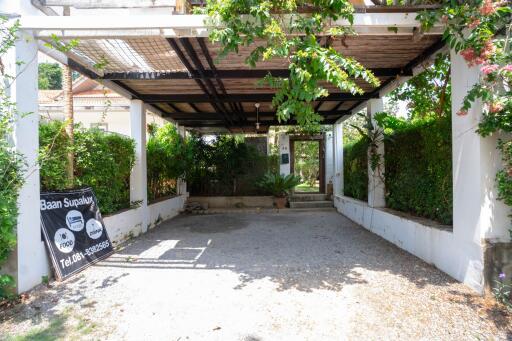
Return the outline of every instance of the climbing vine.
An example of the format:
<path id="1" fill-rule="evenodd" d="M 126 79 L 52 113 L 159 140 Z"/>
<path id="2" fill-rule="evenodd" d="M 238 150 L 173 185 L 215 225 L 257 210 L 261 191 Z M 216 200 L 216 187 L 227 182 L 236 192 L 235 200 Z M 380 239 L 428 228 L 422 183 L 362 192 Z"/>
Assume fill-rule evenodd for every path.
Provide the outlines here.
<path id="1" fill-rule="evenodd" d="M 23 157 L 14 149 L 10 140 L 12 133 L 15 120 L 19 115 L 16 109 L 16 105 L 11 100 L 8 89 L 14 78 L 15 77 L 6 73 L 1 59 L 14 44 L 17 38 L 17 33 L 19 26 L 18 22 L 10 23 L 5 17 L 0 17 L 0 77 L 2 80 L 0 83 L 0 268 L 6 262 L 7 258 L 16 244 L 16 234 L 15 230 L 17 223 L 18 207 L 17 209 L 18 192 L 24 180 L 24 171 L 25 167 Z M 0 299 L 8 297 L 14 286 L 14 280 L 11 276 L 4 274 L 0 274 Z"/>
<path id="2" fill-rule="evenodd" d="M 319 124 L 323 118 L 314 110 L 312 103 L 328 95 L 328 91 L 321 82 L 328 82 L 343 91 L 361 95 L 364 91 L 356 84 L 356 79 L 362 79 L 373 86 L 379 86 L 379 80 L 354 59 L 346 56 L 332 47 L 333 39 L 353 34 L 352 28 L 354 8 L 348 0 L 322 0 L 304 1 L 300 0 L 266 1 L 210 0 L 204 8 L 215 28 L 210 35 L 210 39 L 221 44 L 220 58 L 232 52 L 238 52 L 240 46 L 254 46 L 245 62 L 253 68 L 257 62 L 275 59 L 283 59 L 288 61 L 290 73 L 288 77 L 274 77 L 269 74 L 261 82 L 277 90 L 273 100 L 273 105 L 276 109 L 278 121 L 285 121 L 294 117 L 302 127 L 313 127 Z M 344 18 L 350 25 L 331 27 L 331 22 Z"/>
<path id="3" fill-rule="evenodd" d="M 422 21 L 424 29 L 428 30 L 435 22 L 442 21 L 445 25 L 445 31 L 443 37 L 448 44 L 463 57 L 469 66 L 480 68 L 481 76 L 478 82 L 473 86 L 465 97 L 462 106 L 456 114 L 462 116 L 467 115 L 473 104 L 479 101 L 483 104 L 483 116 L 478 126 L 477 132 L 485 137 L 495 133 L 503 132 L 508 133 L 512 132 L 512 58 L 511 41 L 512 19 L 512 1 L 475 0 L 462 2 L 452 1 L 444 1 L 443 7 L 436 11 L 422 13 L 417 17 Z M 512 205 L 512 141 L 508 138 L 499 142 L 498 147 L 502 154 L 505 168 L 497 173 L 497 184 L 499 196 L 507 205 Z M 512 230 L 509 230 L 512 238 Z"/>

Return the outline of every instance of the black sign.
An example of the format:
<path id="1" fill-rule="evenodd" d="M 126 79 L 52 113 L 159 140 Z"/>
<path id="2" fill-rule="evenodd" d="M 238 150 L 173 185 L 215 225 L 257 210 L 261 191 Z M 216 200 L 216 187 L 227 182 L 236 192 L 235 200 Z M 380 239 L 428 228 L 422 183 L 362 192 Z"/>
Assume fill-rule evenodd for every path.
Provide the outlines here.
<path id="1" fill-rule="evenodd" d="M 105 227 L 98 207 L 96 198 L 91 188 L 61 192 L 41 193 L 40 206 L 42 231 L 51 256 L 52 261 L 58 279 L 64 279 L 82 270 L 91 264 L 104 258 L 113 252 L 112 246 Z"/>

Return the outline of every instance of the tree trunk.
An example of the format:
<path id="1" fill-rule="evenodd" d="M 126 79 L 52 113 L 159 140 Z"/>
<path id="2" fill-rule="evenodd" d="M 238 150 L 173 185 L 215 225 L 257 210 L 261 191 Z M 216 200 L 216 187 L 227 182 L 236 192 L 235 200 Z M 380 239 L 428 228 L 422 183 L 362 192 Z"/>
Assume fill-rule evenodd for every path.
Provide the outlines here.
<path id="1" fill-rule="evenodd" d="M 66 124 L 66 132 L 69 138 L 70 143 L 70 147 L 72 147 L 74 143 L 74 120 L 73 103 L 72 80 L 72 72 L 68 65 L 63 65 L 63 76 L 62 78 L 64 102 L 64 113 Z M 67 155 L 68 162 L 67 169 L 68 186 L 73 188 L 74 182 L 74 154 L 73 150 L 70 150 Z"/>

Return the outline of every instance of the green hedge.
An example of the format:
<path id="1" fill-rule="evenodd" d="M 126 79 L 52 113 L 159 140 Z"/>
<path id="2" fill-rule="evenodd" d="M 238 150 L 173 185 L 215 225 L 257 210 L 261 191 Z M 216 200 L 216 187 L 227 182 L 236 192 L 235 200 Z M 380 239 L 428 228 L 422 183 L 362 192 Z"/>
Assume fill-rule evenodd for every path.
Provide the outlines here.
<path id="1" fill-rule="evenodd" d="M 440 119 L 431 119 L 409 124 L 405 127 L 388 134 L 385 143 L 385 172 L 387 197 L 386 202 L 388 207 L 438 221 L 444 224 L 452 224 L 452 164 L 451 141 L 451 121 L 449 117 Z"/>
<path id="2" fill-rule="evenodd" d="M 353 142 L 345 146 L 343 152 L 343 161 L 344 183 L 343 187 L 344 195 L 363 201 L 367 201 L 368 191 L 368 156 L 367 151 L 368 145 L 367 140 L 363 138 L 358 141 Z"/>
<path id="3" fill-rule="evenodd" d="M 130 207 L 129 181 L 130 173 L 135 161 L 135 143 L 132 139 L 118 134 L 106 133 L 97 129 L 84 129 L 77 125 L 75 129 L 75 138 L 73 148 L 75 154 L 74 187 L 92 187 L 97 197 L 102 213 L 109 214 Z M 66 170 L 67 162 L 66 154 L 70 147 L 69 139 L 63 128 L 63 122 L 53 122 L 40 125 L 40 165 L 41 188 L 43 191 L 62 190 L 67 188 Z"/>
<path id="4" fill-rule="evenodd" d="M 178 178 L 184 176 L 192 161 L 192 152 L 190 144 L 178 134 L 177 130 L 173 124 L 167 124 L 159 128 L 152 126 L 150 130 L 152 136 L 148 139 L 147 146 L 147 160 L 148 200 L 153 201 L 159 198 L 171 195 L 176 193 L 176 184 Z"/>
<path id="5" fill-rule="evenodd" d="M 278 164 L 277 156 L 268 156 L 261 153 L 253 146 L 245 143 L 242 136 L 219 136 L 213 141 L 208 143 L 202 138 L 198 136 L 193 136 L 190 142 L 192 146 L 193 161 L 187 175 L 189 190 L 192 195 L 209 195 L 232 196 L 240 195 L 245 196 L 266 194 L 257 184 L 264 174 L 270 171 L 276 171 Z"/>

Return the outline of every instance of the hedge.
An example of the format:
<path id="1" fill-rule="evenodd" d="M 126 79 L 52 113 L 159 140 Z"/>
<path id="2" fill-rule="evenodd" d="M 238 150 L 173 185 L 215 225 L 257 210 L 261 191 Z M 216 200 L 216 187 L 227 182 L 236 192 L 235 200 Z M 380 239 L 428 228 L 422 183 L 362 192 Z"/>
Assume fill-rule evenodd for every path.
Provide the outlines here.
<path id="1" fill-rule="evenodd" d="M 135 142 L 130 138 L 114 133 L 106 133 L 97 129 L 85 129 L 76 125 L 73 149 L 75 154 L 74 187 L 92 187 L 97 197 L 102 213 L 109 214 L 130 207 L 129 181 L 131 170 L 135 161 Z M 40 167 L 41 191 L 63 190 L 67 188 L 66 171 L 67 162 L 66 154 L 70 148 L 69 139 L 64 130 L 62 122 L 53 122 L 40 124 Z"/>
<path id="2" fill-rule="evenodd" d="M 452 224 L 452 163 L 451 140 L 451 121 L 449 117 L 439 119 L 431 119 L 409 124 L 405 127 L 388 135 L 385 141 L 385 155 L 386 203 L 388 207 L 438 221 L 444 224 Z"/>
<path id="3" fill-rule="evenodd" d="M 276 171 L 278 164 L 277 156 L 268 156 L 259 152 L 254 146 L 245 143 L 243 137 L 237 136 L 219 136 L 213 141 L 208 143 L 198 135 L 191 138 L 193 161 L 187 175 L 189 190 L 192 195 L 248 196 L 253 195 L 265 195 L 264 191 L 257 186 L 257 182 L 269 171 Z"/>
<path id="4" fill-rule="evenodd" d="M 344 183 L 343 187 L 344 195 L 363 201 L 367 201 L 368 195 L 368 156 L 367 152 L 368 144 L 365 138 L 361 138 L 359 141 L 353 142 L 345 146 L 343 152 L 343 161 Z"/>
<path id="5" fill-rule="evenodd" d="M 385 169 L 386 203 L 387 207 L 437 221 L 444 224 L 452 224 L 452 165 L 451 142 L 451 120 L 447 118 L 430 118 L 412 122 L 406 121 L 400 121 L 400 125 L 395 126 L 394 130 L 386 129 L 385 140 Z M 368 188 L 367 149 L 367 141 L 363 138 L 344 147 L 344 195 L 366 201 Z"/>
<path id="6" fill-rule="evenodd" d="M 176 186 L 178 178 L 184 176 L 192 161 L 193 160 L 191 146 L 186 140 L 181 137 L 174 126 L 169 123 L 159 128 L 152 126 L 150 130 L 151 135 L 147 143 L 147 168 L 148 190 L 148 199 L 150 202 L 169 195 L 176 194 Z"/>

